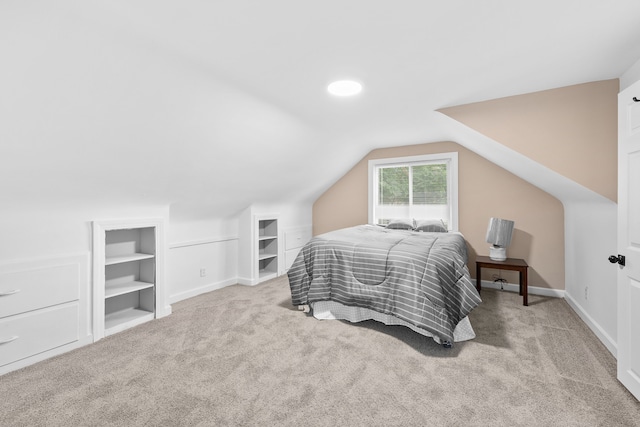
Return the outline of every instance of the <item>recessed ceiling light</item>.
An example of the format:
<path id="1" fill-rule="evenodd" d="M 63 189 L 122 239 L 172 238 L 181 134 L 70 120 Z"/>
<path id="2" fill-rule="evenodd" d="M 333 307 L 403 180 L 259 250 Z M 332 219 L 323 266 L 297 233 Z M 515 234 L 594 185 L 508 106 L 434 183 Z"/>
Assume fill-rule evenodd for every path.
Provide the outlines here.
<path id="1" fill-rule="evenodd" d="M 361 92 L 362 88 L 361 84 L 355 81 L 349 80 L 341 80 L 333 82 L 328 86 L 328 90 L 332 95 L 344 97 L 348 96 L 352 96 L 357 94 Z"/>

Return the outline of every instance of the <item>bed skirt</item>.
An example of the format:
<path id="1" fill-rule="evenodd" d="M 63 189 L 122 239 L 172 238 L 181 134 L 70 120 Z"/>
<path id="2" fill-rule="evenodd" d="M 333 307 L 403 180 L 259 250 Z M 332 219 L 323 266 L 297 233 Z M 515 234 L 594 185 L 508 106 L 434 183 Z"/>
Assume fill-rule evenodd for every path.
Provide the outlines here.
<path id="1" fill-rule="evenodd" d="M 400 319 L 394 316 L 377 312 L 367 308 L 347 306 L 334 301 L 319 301 L 311 304 L 312 313 L 315 318 L 323 320 L 346 320 L 350 322 L 355 323 L 367 320 L 374 320 L 382 323 L 386 325 L 399 325 L 407 327 L 411 329 L 417 333 L 427 337 L 431 337 L 437 344 L 442 344 L 440 338 L 425 330 Z M 454 331 L 454 342 L 466 341 L 477 337 L 467 316 L 458 323 Z"/>

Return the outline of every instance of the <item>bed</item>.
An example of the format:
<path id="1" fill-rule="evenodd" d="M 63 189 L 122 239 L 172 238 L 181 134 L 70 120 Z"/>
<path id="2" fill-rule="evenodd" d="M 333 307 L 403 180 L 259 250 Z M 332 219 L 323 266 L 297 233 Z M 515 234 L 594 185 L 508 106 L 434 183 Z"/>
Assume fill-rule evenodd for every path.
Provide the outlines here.
<path id="1" fill-rule="evenodd" d="M 466 243 L 462 234 L 455 232 L 419 232 L 412 230 L 399 230 L 373 225 L 360 225 L 315 236 L 302 248 L 288 272 L 293 306 L 310 306 L 313 316 L 323 319 L 340 319 L 356 322 L 372 319 L 390 325 L 403 325 L 449 348 L 453 342 L 474 338 L 475 334 L 467 316 L 482 300 L 471 282 L 467 265 Z"/>

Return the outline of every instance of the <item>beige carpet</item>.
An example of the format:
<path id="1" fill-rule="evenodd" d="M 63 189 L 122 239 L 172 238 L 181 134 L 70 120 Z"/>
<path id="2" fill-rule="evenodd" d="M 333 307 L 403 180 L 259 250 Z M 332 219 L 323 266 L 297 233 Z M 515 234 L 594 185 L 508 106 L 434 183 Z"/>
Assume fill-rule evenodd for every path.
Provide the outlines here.
<path id="1" fill-rule="evenodd" d="M 389 327 L 371 321 L 355 324 L 339 321 L 319 321 L 291 307 L 286 276 L 254 287 L 232 286 L 172 305 L 174 314 L 101 340 L 97 343 L 0 377 L 0 426 L 286 426 L 640 426 L 640 405 L 615 379 L 615 360 L 562 300 L 530 295 L 530 307 L 523 307 L 517 294 L 490 290 L 483 291 L 484 302 L 470 316 L 478 337 L 448 350 L 404 327 Z"/>

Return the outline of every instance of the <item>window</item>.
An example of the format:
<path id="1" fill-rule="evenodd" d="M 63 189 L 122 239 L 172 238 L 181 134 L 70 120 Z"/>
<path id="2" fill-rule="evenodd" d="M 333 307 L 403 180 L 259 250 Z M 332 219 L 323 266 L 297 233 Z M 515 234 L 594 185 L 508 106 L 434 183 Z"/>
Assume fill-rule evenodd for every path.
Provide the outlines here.
<path id="1" fill-rule="evenodd" d="M 387 224 L 391 219 L 398 218 L 431 219 L 442 219 L 450 230 L 457 230 L 457 152 L 439 154 L 386 159 L 369 160 L 369 222 L 375 224 Z"/>

